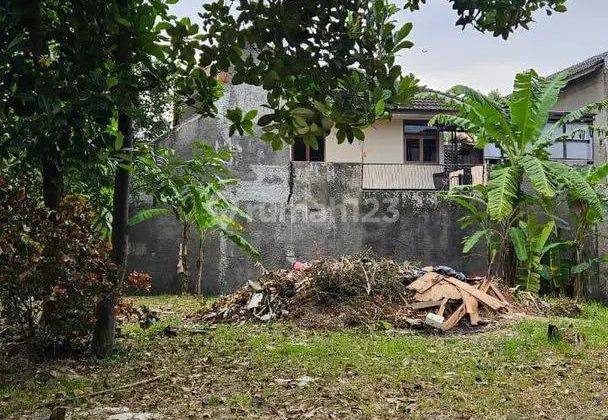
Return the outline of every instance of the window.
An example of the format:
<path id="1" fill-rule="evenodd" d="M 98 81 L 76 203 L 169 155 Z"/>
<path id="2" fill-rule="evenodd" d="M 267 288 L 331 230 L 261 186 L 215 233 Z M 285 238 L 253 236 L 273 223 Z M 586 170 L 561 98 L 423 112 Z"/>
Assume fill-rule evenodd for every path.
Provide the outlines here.
<path id="1" fill-rule="evenodd" d="M 439 147 L 438 140 L 438 135 L 407 135 L 405 139 L 405 162 L 424 162 L 435 163 L 439 161 L 438 156 L 438 151 Z"/>
<path id="2" fill-rule="evenodd" d="M 325 139 L 321 138 L 317 139 L 318 147 L 316 151 L 311 147 L 305 144 L 301 138 L 297 138 L 292 148 L 292 161 L 316 161 L 321 162 L 325 161 Z"/>

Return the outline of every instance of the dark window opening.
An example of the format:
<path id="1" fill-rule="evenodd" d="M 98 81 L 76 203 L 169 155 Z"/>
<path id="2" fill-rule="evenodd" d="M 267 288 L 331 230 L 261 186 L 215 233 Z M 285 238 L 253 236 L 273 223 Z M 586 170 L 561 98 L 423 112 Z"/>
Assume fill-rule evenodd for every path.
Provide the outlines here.
<path id="1" fill-rule="evenodd" d="M 438 136 L 430 136 L 427 135 L 423 136 L 407 136 L 405 140 L 405 162 L 424 162 L 435 163 L 439 161 L 438 156 Z"/>
<path id="2" fill-rule="evenodd" d="M 420 146 L 419 139 L 407 139 L 406 142 L 406 161 L 414 162 L 416 161 L 420 161 Z"/>
<path id="3" fill-rule="evenodd" d="M 438 162 L 438 147 L 436 138 L 425 138 L 421 141 L 423 141 L 423 162 Z"/>
<path id="4" fill-rule="evenodd" d="M 292 147 L 292 161 L 314 161 L 321 162 L 325 161 L 325 139 L 321 138 L 317 139 L 318 146 L 316 150 L 310 146 L 306 145 L 302 139 L 298 137 Z"/>

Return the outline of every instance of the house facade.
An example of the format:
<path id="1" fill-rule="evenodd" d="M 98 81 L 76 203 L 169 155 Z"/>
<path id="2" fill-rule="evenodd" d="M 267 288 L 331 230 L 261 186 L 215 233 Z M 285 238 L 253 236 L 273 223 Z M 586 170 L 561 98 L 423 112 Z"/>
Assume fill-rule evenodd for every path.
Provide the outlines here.
<path id="1" fill-rule="evenodd" d="M 572 111 L 589 104 L 608 100 L 608 51 L 606 51 L 560 71 L 567 78 L 568 84 L 561 93 L 555 111 L 562 112 Z M 588 297 L 608 302 L 608 266 L 605 265 L 596 269 L 596 280 L 589 284 L 586 291 Z M 608 143 L 606 138 L 595 138 L 592 142 L 593 163 L 597 165 L 608 161 Z M 600 254 L 608 254 L 608 225 L 604 224 L 598 228 L 595 245 Z M 593 122 L 596 126 L 604 127 L 608 125 L 608 111 L 602 111 L 595 118 Z"/>
<path id="2" fill-rule="evenodd" d="M 224 96 L 218 104 L 218 118 L 205 119 L 190 115 L 181 122 L 167 141 L 168 145 L 187 156 L 193 141 L 205 141 L 217 148 L 231 148 L 235 154 L 230 168 L 241 181 L 231 192 L 232 199 L 250 215 L 252 220 L 245 223 L 245 232 L 262 255 L 261 264 L 267 268 L 287 267 L 295 262 L 368 251 L 400 261 L 409 260 L 429 265 L 447 265 L 470 274 L 484 274 L 487 265 L 484 248 L 465 255 L 461 253 L 463 237 L 468 233 L 461 230 L 458 221 L 463 214 L 459 207 L 440 198 L 439 192 L 452 185 L 485 183 L 488 176 L 488 163 L 501 159 L 500 151 L 490 147 L 483 150 L 475 150 L 468 135 L 428 126 L 428 122 L 435 114 L 452 111 L 431 100 L 417 100 L 408 107 L 396 111 L 390 120 L 379 121 L 367 129 L 365 142 L 340 143 L 331 135 L 314 150 L 299 142 L 278 152 L 255 137 L 228 135 L 229 122 L 222 117 L 228 108 L 259 109 L 265 98 L 263 91 L 242 85 L 228 85 Z M 152 274 L 154 290 L 158 292 L 175 292 L 178 287 L 176 271 L 180 232 L 178 224 L 169 218 L 148 220 L 136 227 L 130 235 L 130 263 L 133 268 L 144 269 Z M 260 266 L 252 262 L 227 240 L 217 235 L 206 242 L 203 287 L 206 294 L 226 293 L 260 275 Z M 596 141 L 584 136 L 557 144 L 551 155 L 556 159 L 588 164 L 606 156 Z M 573 78 L 560 101 L 560 111 L 567 111 L 588 100 L 592 102 L 597 96 L 582 97 Z M 597 285 L 594 296 L 603 296 L 602 285 Z"/>

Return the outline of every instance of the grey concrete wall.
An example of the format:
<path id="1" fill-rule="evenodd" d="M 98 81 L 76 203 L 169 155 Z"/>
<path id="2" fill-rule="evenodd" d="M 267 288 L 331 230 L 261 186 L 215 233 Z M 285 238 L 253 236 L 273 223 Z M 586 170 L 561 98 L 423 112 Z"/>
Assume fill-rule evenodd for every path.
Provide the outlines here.
<path id="1" fill-rule="evenodd" d="M 253 218 L 245 226 L 252 243 L 261 251 L 263 265 L 269 269 L 288 266 L 297 260 L 306 261 L 322 257 L 350 254 L 370 249 L 376 253 L 400 261 L 410 260 L 433 265 L 437 264 L 448 265 L 472 274 L 483 274 L 486 262 L 482 255 L 464 256 L 460 254 L 462 235 L 457 219 L 462 215 L 459 208 L 441 200 L 435 192 L 398 191 L 365 191 L 361 189 L 361 164 L 311 163 L 300 162 L 278 166 L 267 166 L 265 171 L 256 171 L 256 179 L 244 182 L 255 189 L 234 193 L 238 202 Z M 129 259 L 133 267 L 151 272 L 156 292 L 176 292 L 177 282 L 175 271 L 180 228 L 171 219 L 155 219 L 139 226 L 131 235 L 132 251 Z M 205 293 L 210 294 L 225 293 L 260 275 L 260 271 L 242 252 L 223 238 L 213 237 L 207 244 L 205 254 Z M 190 267 L 194 273 L 194 257 Z M 196 246 L 192 240 L 191 250 Z"/>
<path id="2" fill-rule="evenodd" d="M 608 71 L 605 67 L 582 78 L 568 84 L 560 95 L 556 110 L 561 111 L 573 111 L 591 103 L 603 101 L 608 99 Z M 586 293 L 589 298 L 608 301 L 608 265 L 602 265 L 593 274 L 593 280 L 588 284 Z M 592 241 L 591 247 L 601 254 L 608 254 L 608 225 L 604 224 L 598 227 L 598 233 Z M 594 162 L 597 165 L 608 161 L 608 144 L 606 139 L 596 139 L 594 146 Z M 608 112 L 602 112 L 596 116 L 594 124 L 598 126 L 606 126 L 608 122 Z"/>
<path id="3" fill-rule="evenodd" d="M 185 156 L 189 155 L 193 141 L 205 141 L 217 147 L 229 147 L 235 154 L 230 168 L 242 182 L 229 194 L 253 219 L 245 224 L 246 235 L 262 254 L 262 263 L 267 268 L 287 267 L 297 260 L 309 260 L 329 255 L 338 256 L 370 249 L 378 254 L 400 260 L 412 260 L 427 264 L 445 264 L 470 273 L 482 273 L 486 268 L 484 255 L 462 256 L 460 250 L 463 235 L 456 220 L 463 215 L 453 205 L 440 200 L 436 192 L 388 191 L 365 191 L 361 189 L 362 169 L 360 164 L 349 164 L 290 162 L 288 149 L 274 153 L 270 146 L 253 137 L 228 136 L 229 123 L 222 117 L 227 109 L 238 106 L 244 109 L 258 108 L 263 99 L 263 93 L 244 86 L 228 86 L 225 97 L 218 104 L 218 118 L 206 119 L 191 117 L 178 126 L 167 144 Z M 152 273 L 154 291 L 160 293 L 177 292 L 176 271 L 180 229 L 172 218 L 160 218 L 144 222 L 131 231 L 129 263 L 132 268 Z M 238 249 L 223 237 L 213 236 L 207 240 L 205 248 L 204 292 L 213 295 L 229 292 L 260 275 L 260 270 Z M 197 241 L 195 237 L 190 245 L 191 259 L 191 273 L 195 272 L 195 252 Z"/>

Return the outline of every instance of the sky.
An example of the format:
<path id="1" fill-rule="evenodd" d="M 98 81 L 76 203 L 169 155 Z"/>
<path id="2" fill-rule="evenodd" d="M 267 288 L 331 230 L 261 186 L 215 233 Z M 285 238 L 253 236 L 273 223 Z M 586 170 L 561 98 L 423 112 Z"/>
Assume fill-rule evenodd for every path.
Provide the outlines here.
<path id="1" fill-rule="evenodd" d="M 517 72 L 532 68 L 544 75 L 551 74 L 590 57 L 608 50 L 608 37 L 604 31 L 608 28 L 608 0 L 567 0 L 569 11 L 548 16 L 542 11 L 535 14 L 536 22 L 531 25 L 529 32 L 520 27 L 508 40 L 492 37 L 490 33 L 482 34 L 469 27 L 464 31 L 454 26 L 457 16 L 446 0 L 428 0 L 427 5 L 417 12 L 401 11 L 397 16 L 399 23 L 413 22 L 414 26 L 410 39 L 415 43 L 414 47 L 401 54 L 398 61 L 406 72 L 412 72 L 420 79 L 422 84 L 435 89 L 444 90 L 459 83 L 487 92 L 496 88 L 504 94 L 511 93 L 514 76 Z M 190 16 L 195 18 L 205 0 L 181 0 L 174 8 L 173 13 L 179 16 Z M 399 0 L 394 0 L 395 4 L 399 5 Z"/>

